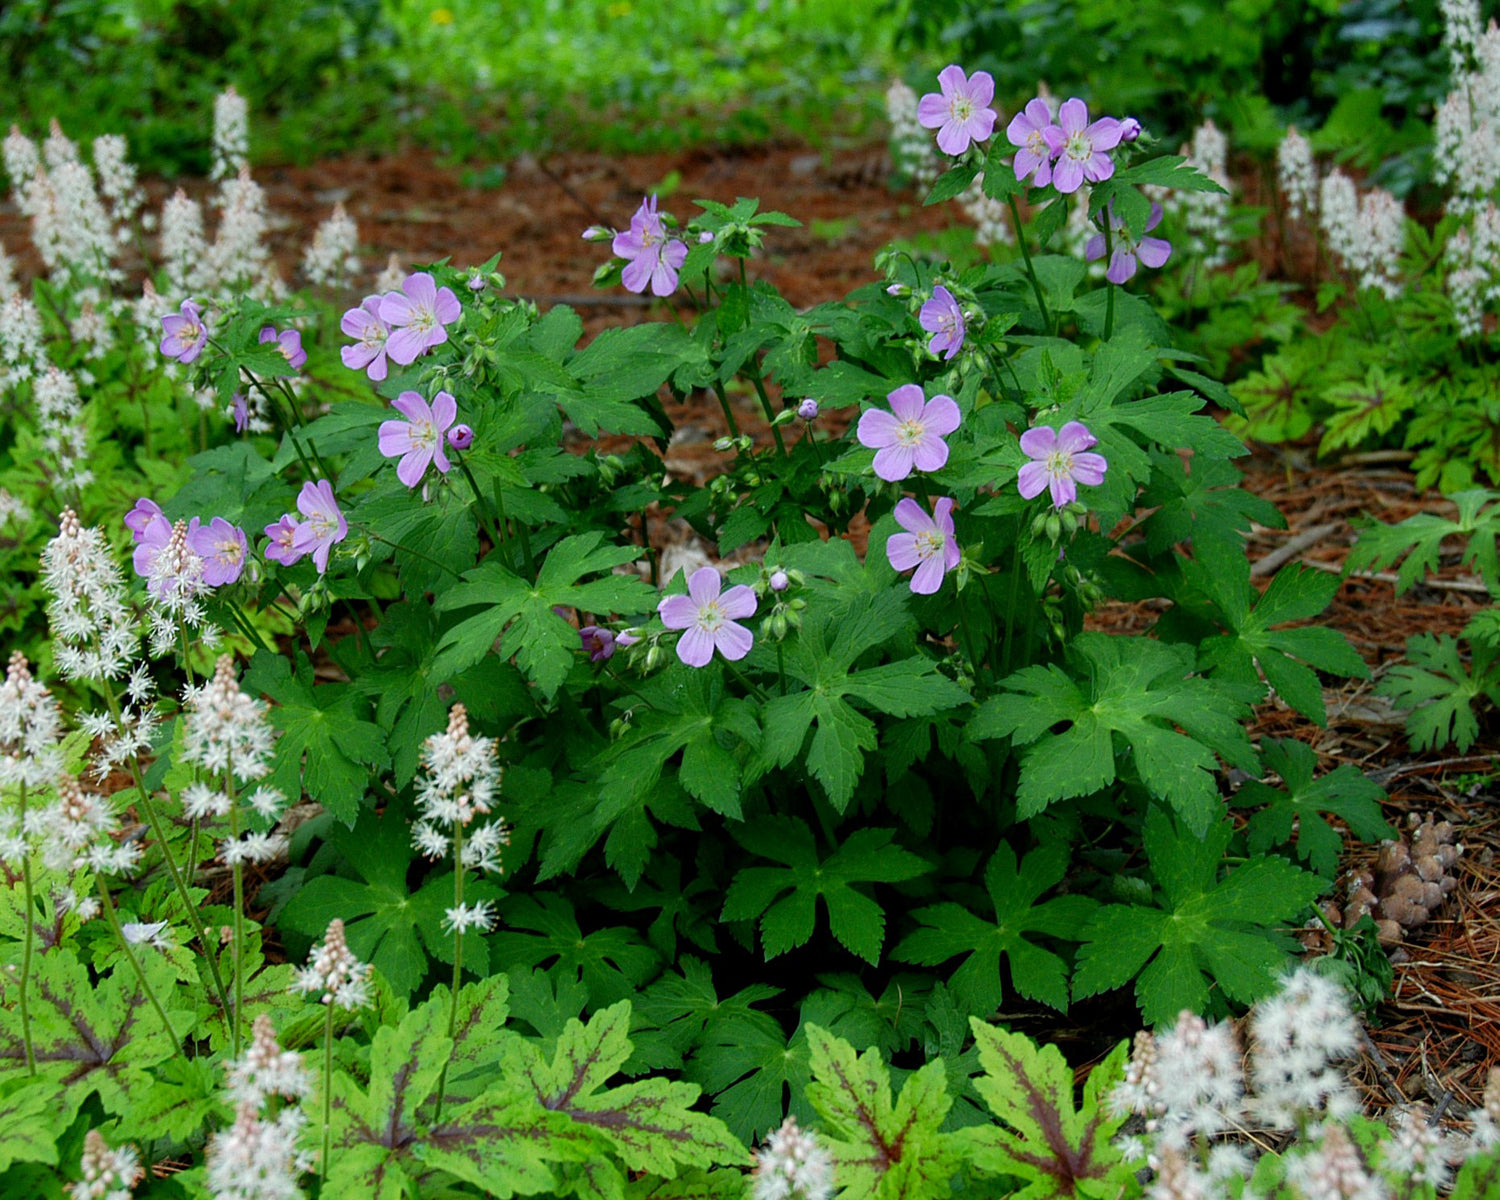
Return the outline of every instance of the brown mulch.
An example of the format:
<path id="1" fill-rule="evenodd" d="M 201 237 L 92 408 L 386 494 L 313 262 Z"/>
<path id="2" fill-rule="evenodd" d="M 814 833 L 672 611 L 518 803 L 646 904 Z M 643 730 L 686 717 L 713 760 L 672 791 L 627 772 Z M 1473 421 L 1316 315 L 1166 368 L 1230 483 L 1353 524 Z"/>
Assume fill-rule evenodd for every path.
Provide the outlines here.
<path id="1" fill-rule="evenodd" d="M 369 248 L 367 284 L 392 250 L 410 265 L 451 255 L 459 266 L 481 262 L 500 249 L 508 294 L 578 307 L 589 333 L 661 312 L 624 291 L 596 292 L 590 278 L 609 250 L 579 240 L 587 224 L 626 225 L 642 194 L 678 173 L 681 181 L 662 205 L 686 220 L 697 196 L 728 202 L 747 194 L 806 223 L 800 230 L 772 229 L 756 271 L 799 307 L 829 300 L 875 278 L 873 255 L 892 239 L 947 227 L 950 209 L 924 208 L 912 193 L 890 191 L 885 156 L 877 147 L 814 152 L 796 144 L 626 157 L 574 154 L 512 163 L 503 187 L 465 187 L 461 173 L 420 152 L 397 158 L 342 157 L 303 168 L 267 168 L 257 172 L 276 222 L 273 243 L 285 275 L 294 280 L 302 246 L 337 201 L 346 204 Z M 1371 1034 L 1379 1055 L 1365 1062 L 1365 1083 L 1384 1106 L 1421 1099 L 1460 1111 L 1477 1104 L 1489 1066 L 1500 1064 L 1500 798 L 1493 781 L 1480 787 L 1462 778 L 1494 771 L 1497 749 L 1492 739 L 1463 756 L 1418 755 L 1405 744 L 1401 717 L 1362 680 L 1328 690 L 1329 724 L 1322 730 L 1274 703 L 1259 710 L 1253 736 L 1297 737 L 1315 747 L 1324 769 L 1351 762 L 1387 787 L 1391 823 L 1404 825 L 1407 814 L 1432 812 L 1455 823 L 1466 849 L 1457 867 L 1460 885 L 1436 918 L 1412 937 L 1397 971 L 1394 994 L 1376 1015 Z M 1354 519 L 1368 513 L 1392 523 L 1420 511 L 1451 512 L 1439 497 L 1414 491 L 1409 473 L 1371 457 L 1318 463 L 1302 448 L 1258 449 L 1245 465 L 1245 487 L 1276 503 L 1290 523 L 1287 531 L 1255 529 L 1247 545 L 1252 560 L 1274 566 L 1284 559 L 1338 572 L 1354 539 Z M 1398 598 L 1389 577 L 1346 578 L 1321 623 L 1343 631 L 1376 674 L 1402 658 L 1405 639 L 1418 631 L 1457 633 L 1486 598 L 1456 564 Z M 682 430 L 667 453 L 669 468 L 699 478 L 719 468 L 712 441 L 726 431 L 717 405 L 690 401 L 671 409 Z M 24 223 L 9 205 L 0 205 L 0 240 L 26 275 L 36 270 Z M 1094 615 L 1095 626 L 1122 632 L 1144 632 L 1159 614 L 1148 606 L 1111 605 Z M 1315 271 L 1307 245 L 1259 247 L 1259 260 Z M 751 396 L 736 396 L 733 403 L 741 427 L 763 438 L 766 430 Z M 653 521 L 653 542 L 682 536 L 664 522 Z M 1374 848 L 1355 847 L 1347 865 L 1367 864 Z M 148 181 L 153 204 L 160 205 L 168 185 Z"/>

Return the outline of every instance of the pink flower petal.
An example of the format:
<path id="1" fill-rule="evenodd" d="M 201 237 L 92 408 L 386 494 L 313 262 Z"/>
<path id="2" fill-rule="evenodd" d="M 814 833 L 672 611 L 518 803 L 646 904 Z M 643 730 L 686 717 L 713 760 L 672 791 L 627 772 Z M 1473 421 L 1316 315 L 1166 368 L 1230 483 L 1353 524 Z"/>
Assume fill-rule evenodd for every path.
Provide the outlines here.
<path id="1" fill-rule="evenodd" d="M 381 423 L 378 432 L 378 449 L 383 456 L 396 457 L 406 454 L 413 448 L 412 440 L 413 426 L 407 421 L 388 420 Z"/>
<path id="2" fill-rule="evenodd" d="M 935 594 L 940 588 L 946 573 L 943 560 L 934 555 L 925 559 L 917 568 L 910 582 L 910 588 L 913 593 L 924 595 Z"/>
<path id="3" fill-rule="evenodd" d="M 757 598 L 753 588 L 745 585 L 736 585 L 723 593 L 719 600 L 720 608 L 726 617 L 735 620 L 748 618 L 754 615 L 757 607 Z"/>
<path id="4" fill-rule="evenodd" d="M 722 580 L 718 571 L 709 565 L 697 569 L 688 579 L 688 593 L 696 605 L 701 608 L 719 599 L 722 585 Z"/>
<path id="5" fill-rule="evenodd" d="M 924 419 L 924 408 L 925 400 L 922 388 L 916 384 L 907 384 L 899 387 L 888 394 L 887 399 L 897 422 L 919 421 Z"/>
<path id="6" fill-rule="evenodd" d="M 892 445 L 897 440 L 899 423 L 895 417 L 883 410 L 869 409 L 862 414 L 857 426 L 857 437 L 860 443 L 868 448 L 879 449 Z"/>
<path id="7" fill-rule="evenodd" d="M 432 275 L 425 272 L 408 275 L 403 282 L 402 290 L 414 306 L 426 309 L 434 309 L 437 298 L 437 289 Z"/>
<path id="8" fill-rule="evenodd" d="M 914 447 L 898 445 L 890 445 L 878 451 L 875 456 L 873 466 L 876 476 L 888 482 L 896 482 L 907 478 L 911 473 L 915 459 Z"/>
<path id="9" fill-rule="evenodd" d="M 889 536 L 886 545 L 886 554 L 891 566 L 899 573 L 917 567 L 922 560 L 916 550 L 916 536 L 911 533 L 899 533 Z"/>
<path id="10" fill-rule="evenodd" d="M 435 395 L 430 408 L 431 416 L 440 434 L 446 432 L 456 419 L 456 401 L 452 395 L 445 391 L 440 391 Z"/>
<path id="11" fill-rule="evenodd" d="M 445 325 L 457 321 L 461 314 L 461 306 L 456 296 L 452 290 L 445 286 L 437 291 L 434 311 L 439 321 Z"/>
<path id="12" fill-rule="evenodd" d="M 698 607 L 689 596 L 678 594 L 663 598 L 659 604 L 658 611 L 664 625 L 669 629 L 676 630 L 687 629 L 697 621 Z"/>
<path id="13" fill-rule="evenodd" d="M 412 390 L 408 390 L 400 393 L 397 398 L 391 401 L 393 407 L 405 417 L 409 422 L 427 421 L 431 419 L 432 414 L 429 406 L 425 399 L 418 393 Z"/>
<path id="14" fill-rule="evenodd" d="M 1056 432 L 1047 426 L 1036 426 L 1024 432 L 1020 438 L 1020 448 L 1029 458 L 1040 459 L 1053 452 L 1058 446 Z"/>
<path id="15" fill-rule="evenodd" d="M 939 84 L 944 96 L 949 97 L 958 94 L 965 94 L 967 80 L 965 71 L 957 64 L 950 64 L 938 73 Z"/>
<path id="16" fill-rule="evenodd" d="M 402 294 L 398 292 L 385 293 L 381 299 L 379 315 L 382 322 L 392 326 L 406 325 L 412 321 L 415 311 L 411 302 Z"/>
<path id="17" fill-rule="evenodd" d="M 434 454 L 434 446 L 415 447 L 400 459 L 396 473 L 399 480 L 408 487 L 414 487 L 419 484 Z"/>
<path id="18" fill-rule="evenodd" d="M 914 500 L 906 496 L 895 505 L 893 515 L 899 525 L 906 530 L 913 534 L 933 531 L 937 528 L 931 516 Z"/>
<path id="19" fill-rule="evenodd" d="M 1068 421 L 1057 433 L 1056 448 L 1066 454 L 1076 454 L 1096 444 L 1097 440 L 1083 423 L 1076 421 Z"/>
<path id="20" fill-rule="evenodd" d="M 1071 135 L 1082 132 L 1087 127 L 1087 107 L 1081 99 L 1075 97 L 1064 101 L 1059 110 L 1058 124 L 1065 134 Z"/>
<path id="21" fill-rule="evenodd" d="M 916 470 L 927 472 L 937 471 L 945 465 L 949 457 L 949 449 L 941 439 L 935 436 L 924 436 L 914 449 L 913 461 Z"/>
<path id="22" fill-rule="evenodd" d="M 926 431 L 941 436 L 945 436 L 956 431 L 961 422 L 961 414 L 958 406 L 952 398 L 941 393 L 928 401 L 921 413 L 920 419 Z"/>
<path id="23" fill-rule="evenodd" d="M 1085 452 L 1074 455 L 1072 460 L 1073 466 L 1072 474 L 1076 481 L 1087 486 L 1097 486 L 1102 485 L 1107 467 L 1107 460 L 1099 454 Z"/>
<path id="24" fill-rule="evenodd" d="M 992 75 L 988 72 L 980 70 L 969 77 L 968 86 L 968 94 L 971 100 L 981 109 L 990 106 L 994 98 L 995 87 Z"/>
<path id="25" fill-rule="evenodd" d="M 744 658 L 753 647 L 753 636 L 750 630 L 733 622 L 728 622 L 718 628 L 713 637 L 713 643 L 726 660 L 737 661 Z"/>
<path id="26" fill-rule="evenodd" d="M 1054 507 L 1061 508 L 1075 499 L 1077 494 L 1076 486 L 1071 476 L 1065 475 L 1050 476 L 1049 483 L 1050 491 Z"/>
<path id="27" fill-rule="evenodd" d="M 951 516 L 954 505 L 953 499 L 948 497 L 940 497 L 935 501 L 933 510 L 935 527 L 951 539 L 954 533 L 954 524 Z"/>
<path id="28" fill-rule="evenodd" d="M 679 659 L 688 666 L 699 668 L 707 665 L 713 656 L 714 648 L 714 639 L 708 632 L 694 624 L 686 629 L 678 641 L 676 649 Z"/>
<path id="29" fill-rule="evenodd" d="M 1017 486 L 1019 494 L 1026 499 L 1031 499 L 1037 496 L 1048 487 L 1048 473 L 1042 462 L 1033 461 L 1025 464 L 1018 470 Z"/>

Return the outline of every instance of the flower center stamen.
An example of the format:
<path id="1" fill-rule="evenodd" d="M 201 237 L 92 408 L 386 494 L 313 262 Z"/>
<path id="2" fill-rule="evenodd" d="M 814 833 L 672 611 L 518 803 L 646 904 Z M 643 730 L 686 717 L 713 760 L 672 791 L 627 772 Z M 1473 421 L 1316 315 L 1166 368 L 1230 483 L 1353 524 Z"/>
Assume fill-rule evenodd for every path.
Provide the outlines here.
<path id="1" fill-rule="evenodd" d="M 898 444 L 904 447 L 916 447 L 922 442 L 925 430 L 923 424 L 918 420 L 909 420 L 901 422 L 898 426 L 896 434 Z"/>
<path id="2" fill-rule="evenodd" d="M 935 530 L 928 530 L 915 535 L 914 548 L 919 557 L 924 560 L 941 554 L 945 546 L 946 538 L 944 534 Z"/>
<path id="3" fill-rule="evenodd" d="M 696 623 L 699 629 L 711 634 L 715 632 L 725 623 L 726 619 L 718 601 L 710 601 L 699 609 Z"/>
<path id="4" fill-rule="evenodd" d="M 1045 461 L 1048 474 L 1054 477 L 1070 477 L 1073 469 L 1072 454 L 1059 450 L 1055 450 L 1048 453 Z"/>

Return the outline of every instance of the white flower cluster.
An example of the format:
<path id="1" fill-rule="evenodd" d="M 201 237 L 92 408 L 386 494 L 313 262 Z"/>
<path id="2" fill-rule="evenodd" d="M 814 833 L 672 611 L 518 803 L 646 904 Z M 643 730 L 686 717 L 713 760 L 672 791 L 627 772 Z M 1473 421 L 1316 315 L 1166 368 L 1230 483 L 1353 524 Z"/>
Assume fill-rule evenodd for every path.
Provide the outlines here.
<path id="1" fill-rule="evenodd" d="M 79 492 L 95 478 L 90 463 L 88 439 L 78 387 L 71 375 L 57 367 L 49 365 L 34 382 L 33 394 L 35 418 L 43 449 L 55 460 L 57 485 Z"/>
<path id="2" fill-rule="evenodd" d="M 141 855 L 141 846 L 138 840 L 118 841 L 119 820 L 105 797 L 84 789 L 76 777 L 64 773 L 57 778 L 55 801 L 50 804 L 27 814 L 27 832 L 39 835 L 42 861 L 47 868 L 69 874 L 87 870 L 95 874 L 128 874 L 133 871 Z"/>
<path id="3" fill-rule="evenodd" d="M 316 230 L 312 241 L 304 253 L 302 264 L 304 273 L 312 284 L 342 289 L 350 287 L 354 273 L 360 268 L 357 225 L 341 204 L 336 204 L 333 212 Z"/>
<path id="4" fill-rule="evenodd" d="M 1109 1097 L 1114 1112 L 1145 1117 L 1145 1134 L 1121 1140 L 1128 1158 L 1143 1158 L 1156 1175 L 1145 1194 L 1153 1200 L 1219 1200 L 1230 1195 L 1230 1181 L 1247 1179 L 1256 1168 L 1249 1141 L 1237 1136 L 1252 1128 L 1296 1131 L 1300 1136 L 1281 1152 L 1291 1195 L 1308 1199 L 1387 1200 L 1400 1193 L 1395 1183 L 1414 1180 L 1442 1188 L 1455 1161 L 1500 1142 L 1500 1069 L 1493 1073 L 1485 1095 L 1486 1107 L 1473 1114 L 1475 1133 L 1465 1141 L 1436 1128 L 1425 1109 L 1415 1105 L 1397 1114 L 1389 1137 L 1373 1153 L 1360 1149 L 1349 1133 L 1348 1122 L 1361 1108 L 1344 1065 L 1355 1054 L 1362 1034 L 1340 986 L 1305 965 L 1287 976 L 1278 993 L 1257 1005 L 1249 1018 L 1249 1069 L 1228 1021 L 1213 1025 L 1186 1011 L 1166 1033 L 1138 1033 L 1125 1079 Z"/>
<path id="5" fill-rule="evenodd" d="M 4 681 L 0 686 L 0 787 L 17 786 L 32 789 L 44 787 L 61 772 L 63 763 L 60 748 L 62 720 L 57 704 L 46 687 L 33 678 L 25 656 L 18 651 L 11 654 Z"/>
<path id="6" fill-rule="evenodd" d="M 68 1193 L 73 1200 L 129 1200 L 135 1187 L 145 1176 L 134 1146 L 126 1145 L 112 1150 L 98 1130 L 89 1130 L 85 1135 L 81 1166 L 82 1179 L 69 1185 Z"/>
<path id="7" fill-rule="evenodd" d="M 758 1152 L 752 1192 L 753 1200 L 828 1200 L 833 1190 L 832 1159 L 828 1150 L 820 1144 L 814 1134 L 800 1129 L 795 1118 L 788 1116 L 780 1128 L 771 1134 Z"/>
<path id="8" fill-rule="evenodd" d="M 1352 180 L 1335 168 L 1322 181 L 1319 196 L 1320 225 L 1330 251 L 1348 267 L 1360 288 L 1377 290 L 1390 299 L 1401 295 L 1399 265 L 1405 237 L 1405 215 L 1400 201 L 1383 189 L 1372 189 L 1361 198 Z"/>
<path id="9" fill-rule="evenodd" d="M 1436 113 L 1434 124 L 1434 177 L 1452 189 L 1448 210 L 1461 214 L 1472 212 L 1486 202 L 1500 183 L 1500 29 L 1493 20 L 1482 35 L 1477 35 L 1478 12 L 1468 14 L 1466 5 L 1444 5 L 1444 14 L 1450 20 L 1448 41 L 1454 68 L 1451 91 Z"/>
<path id="10" fill-rule="evenodd" d="M 177 304 L 207 287 L 206 264 L 207 246 L 201 205 L 180 188 L 163 203 L 160 224 L 160 256 L 168 290 L 163 297 L 165 304 L 157 308 Z M 156 311 L 152 318 L 153 330 L 159 330 L 160 311 Z"/>
<path id="11" fill-rule="evenodd" d="M 1310 142 L 1298 132 L 1295 126 L 1290 126 L 1278 148 L 1277 159 L 1279 187 L 1286 201 L 1288 214 L 1294 221 L 1317 212 L 1318 186 L 1318 174 Z"/>
<path id="12" fill-rule="evenodd" d="M 240 783 L 261 779 L 270 771 L 275 735 L 266 718 L 265 705 L 244 693 L 238 686 L 233 661 L 228 654 L 217 659 L 214 676 L 199 688 L 185 694 L 187 716 L 184 760 L 221 776 L 232 774 Z"/>
<path id="13" fill-rule="evenodd" d="M 1473 214 L 1471 226 L 1457 230 L 1449 240 L 1444 256 L 1448 271 L 1446 284 L 1460 336 L 1468 338 L 1478 336 L 1483 330 L 1486 315 L 1500 299 L 1500 209 L 1492 200 Z"/>
<path id="14" fill-rule="evenodd" d="M 263 1014 L 254 1021 L 252 1041 L 244 1057 L 229 1067 L 230 1094 L 237 1108 L 233 1125 L 212 1135 L 207 1148 L 206 1182 L 211 1200 L 302 1200 L 299 1177 L 311 1167 L 311 1162 L 296 1146 L 307 1119 L 296 1102 L 281 1105 L 272 1117 L 262 1111 L 274 1096 L 295 1102 L 307 1093 L 310 1083 L 297 1055 L 282 1052 L 269 1017 Z"/>
<path id="15" fill-rule="evenodd" d="M 500 872 L 499 849 L 509 843 L 509 831 L 500 818 L 474 826 L 475 817 L 489 814 L 497 797 L 502 774 L 494 739 L 473 736 L 469 731 L 466 709 L 461 703 L 451 707 L 447 730 L 426 739 L 422 759 L 424 775 L 417 792 L 419 816 L 412 829 L 414 846 L 426 857 L 436 859 L 448 855 L 456 840 L 462 839 L 460 870 L 470 868 L 490 872 Z M 486 904 L 449 912 L 450 927 L 486 924 L 492 914 Z"/>
<path id="16" fill-rule="evenodd" d="M 374 291 L 378 293 L 400 290 L 407 275 L 407 270 L 396 253 L 392 252 L 389 256 L 384 269 L 375 276 Z"/>
<path id="17" fill-rule="evenodd" d="M 116 679 L 126 674 L 139 644 L 134 615 L 126 601 L 125 583 L 101 529 L 82 527 L 71 508 L 62 513 L 58 534 L 43 551 L 41 579 L 44 589 L 51 594 L 48 611 L 56 667 L 65 679 Z"/>
<path id="18" fill-rule="evenodd" d="M 894 168 L 900 175 L 909 177 L 924 189 L 931 188 L 942 168 L 934 148 L 931 134 L 918 121 L 918 96 L 910 86 L 898 79 L 891 83 L 885 94 L 887 117 L 891 127 L 890 151 Z"/>
<path id="19" fill-rule="evenodd" d="M 313 947 L 308 964 L 299 971 L 291 986 L 292 991 L 312 995 L 319 1003 L 336 1006 L 351 1011 L 369 1004 L 371 967 L 358 961 L 348 947 L 343 920 L 334 917 L 328 925 L 323 943 Z"/>
<path id="20" fill-rule="evenodd" d="M 1191 142 L 1182 146 L 1178 151 L 1191 165 L 1225 189 L 1223 193 L 1148 189 L 1151 198 L 1162 204 L 1164 211 L 1178 214 L 1185 232 L 1184 250 L 1209 267 L 1220 266 L 1228 260 L 1230 237 L 1228 222 L 1232 185 L 1227 170 L 1228 141 L 1212 120 L 1208 120 L 1195 131 Z"/>
<path id="21" fill-rule="evenodd" d="M 284 294 L 285 287 L 276 271 L 264 239 L 270 225 L 264 192 L 251 176 L 247 167 L 241 167 L 238 174 L 223 181 L 215 202 L 221 213 L 213 242 L 208 248 L 203 265 L 212 288 L 223 298 L 246 293 L 258 299 L 271 300 Z"/>
<path id="22" fill-rule="evenodd" d="M 1439 7 L 1444 26 L 1443 43 L 1449 54 L 1451 73 L 1456 77 L 1469 69 L 1474 57 L 1476 45 L 1480 37 L 1481 19 L 1478 0 L 1439 0 Z"/>
<path id="23" fill-rule="evenodd" d="M 214 106 L 211 178 L 217 181 L 234 177 L 248 166 L 248 104 L 232 85 L 216 97 Z"/>

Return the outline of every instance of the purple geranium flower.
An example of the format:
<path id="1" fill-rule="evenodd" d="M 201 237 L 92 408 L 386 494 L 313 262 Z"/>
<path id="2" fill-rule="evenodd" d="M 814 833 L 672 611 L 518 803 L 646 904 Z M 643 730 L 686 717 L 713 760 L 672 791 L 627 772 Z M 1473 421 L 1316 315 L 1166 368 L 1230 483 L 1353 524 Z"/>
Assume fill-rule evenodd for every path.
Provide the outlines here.
<path id="1" fill-rule="evenodd" d="M 448 287 L 437 288 L 432 274 L 423 272 L 410 275 L 404 280 L 401 292 L 388 292 L 381 298 L 379 317 L 391 330 L 386 345 L 386 352 L 391 360 L 400 365 L 408 365 L 426 351 L 447 341 L 446 326 L 458 320 L 461 314 L 461 307 L 454 292 Z"/>
<path id="2" fill-rule="evenodd" d="M 617 648 L 627 648 L 641 639 L 627 632 L 615 633 L 610 629 L 593 625 L 585 625 L 579 631 L 583 650 L 589 654 L 590 661 L 596 663 L 607 660 L 613 656 Z"/>
<path id="3" fill-rule="evenodd" d="M 949 290 L 941 285 L 937 285 L 930 300 L 923 304 L 919 312 L 919 323 L 923 329 L 933 334 L 928 344 L 928 350 L 935 354 L 944 353 L 944 358 L 950 360 L 957 355 L 965 340 L 966 326 L 963 311 Z"/>
<path id="4" fill-rule="evenodd" d="M 301 333 L 293 328 L 278 332 L 274 326 L 266 326 L 260 330 L 258 340 L 260 344 L 275 343 L 293 371 L 300 369 L 306 363 L 308 355 L 301 345 Z"/>
<path id="5" fill-rule="evenodd" d="M 1042 188 L 1052 181 L 1052 162 L 1054 155 L 1048 141 L 1047 130 L 1056 129 L 1047 103 L 1039 97 L 1028 102 L 1024 109 L 1013 117 L 1007 128 L 1007 139 L 1019 149 L 1012 162 L 1017 181 L 1034 174 L 1033 184 Z"/>
<path id="6" fill-rule="evenodd" d="M 265 552 L 268 559 L 290 566 L 294 564 L 304 556 L 305 551 L 297 550 L 294 545 L 295 537 L 299 524 L 290 514 L 286 514 L 276 522 L 265 527 L 264 532 L 271 541 Z"/>
<path id="7" fill-rule="evenodd" d="M 931 516 L 912 498 L 903 498 L 895 507 L 893 516 L 906 532 L 892 535 L 887 539 L 886 554 L 892 567 L 900 572 L 916 568 L 909 584 L 914 593 L 928 595 L 938 591 L 946 574 L 959 564 L 961 553 L 956 542 L 954 525 L 951 514 L 954 504 L 950 497 L 936 499 Z"/>
<path id="8" fill-rule="evenodd" d="M 207 330 L 198 307 L 190 301 L 185 301 L 181 304 L 179 313 L 164 315 L 161 320 L 165 335 L 160 344 L 160 349 L 163 354 L 184 364 L 191 364 L 199 355 L 207 341 Z"/>
<path id="9" fill-rule="evenodd" d="M 347 523 L 336 502 L 331 483 L 325 480 L 305 483 L 298 497 L 297 505 L 305 520 L 295 526 L 290 547 L 300 557 L 310 553 L 320 575 L 326 572 L 332 547 L 347 536 Z"/>
<path id="10" fill-rule="evenodd" d="M 148 527 L 156 520 L 165 520 L 163 509 L 149 498 L 141 497 L 124 517 L 124 523 L 131 532 L 135 541 L 139 544 Z"/>
<path id="11" fill-rule="evenodd" d="M 687 246 L 679 239 L 669 237 L 657 209 L 657 198 L 653 195 L 644 198 L 640 207 L 632 217 L 629 230 L 614 235 L 611 248 L 614 254 L 629 261 L 622 273 L 622 285 L 634 293 L 643 293 L 648 285 L 655 296 L 664 297 L 672 293 L 678 284 L 678 273 L 687 257 Z"/>
<path id="12" fill-rule="evenodd" d="M 1052 182 L 1058 191 L 1065 194 L 1075 192 L 1085 181 L 1096 183 L 1110 178 L 1114 169 L 1113 161 L 1106 152 L 1119 144 L 1122 135 L 1121 122 L 1113 118 L 1103 117 L 1089 124 L 1086 104 L 1076 97 L 1063 102 L 1059 111 L 1058 124 L 1044 132 L 1044 137 L 1056 160 L 1053 167 Z"/>
<path id="13" fill-rule="evenodd" d="M 946 463 L 949 451 L 942 438 L 958 429 L 962 416 L 952 397 L 939 395 L 926 402 L 920 385 L 908 383 L 892 391 L 887 398 L 893 412 L 871 409 L 863 413 L 856 429 L 861 445 L 875 449 L 874 470 L 881 479 L 894 482 L 904 479 L 914 470 L 936 471 Z"/>
<path id="14" fill-rule="evenodd" d="M 245 532 L 221 517 L 214 517 L 209 525 L 196 528 L 188 536 L 188 545 L 203 561 L 202 582 L 211 588 L 236 582 L 243 571 L 248 552 L 248 542 Z"/>
<path id="15" fill-rule="evenodd" d="M 1144 236 L 1137 242 L 1132 240 L 1126 223 L 1113 213 L 1112 201 L 1106 208 L 1111 234 L 1112 250 L 1105 277 L 1112 283 L 1123 284 L 1135 275 L 1140 262 L 1153 269 L 1162 267 L 1171 255 L 1171 244 L 1164 239 Z M 1094 261 L 1104 256 L 1106 248 L 1106 238 L 1102 232 L 1092 236 L 1086 245 L 1085 254 L 1086 261 Z M 1143 232 L 1149 232 L 1160 223 L 1163 213 L 1161 206 L 1153 203 Z"/>
<path id="16" fill-rule="evenodd" d="M 415 487 L 422 479 L 429 464 L 435 463 L 440 472 L 446 474 L 451 466 L 444 451 L 444 435 L 456 420 L 456 401 L 451 394 L 441 391 L 436 394 L 431 405 L 415 391 L 403 391 L 391 404 L 404 417 L 405 421 L 387 420 L 380 425 L 378 433 L 379 450 L 383 456 L 400 458 L 396 473 L 399 480 L 408 487 Z"/>
<path id="17" fill-rule="evenodd" d="M 1049 487 L 1054 507 L 1059 509 L 1077 498 L 1077 483 L 1098 487 L 1103 481 L 1108 462 L 1102 455 L 1086 452 L 1098 441 L 1082 423 L 1070 420 L 1058 432 L 1044 425 L 1028 429 L 1020 438 L 1020 448 L 1032 461 L 1022 466 L 1018 473 L 1018 492 L 1026 499 L 1034 498 Z"/>
<path id="18" fill-rule="evenodd" d="M 716 649 L 729 661 L 738 661 L 748 654 L 753 644 L 753 634 L 735 620 L 753 616 L 757 606 L 755 593 L 750 586 L 737 585 L 720 594 L 722 582 L 719 572 L 709 565 L 694 571 L 688 581 L 688 594 L 664 597 L 659 605 L 659 614 L 667 629 L 685 631 L 677 644 L 677 653 L 681 661 L 691 667 L 707 666 Z"/>
<path id="19" fill-rule="evenodd" d="M 158 508 L 156 514 L 148 518 L 135 535 L 136 543 L 132 558 L 133 567 L 137 575 L 149 579 L 158 556 L 171 540 L 173 527 Z M 127 525 L 143 504 L 152 504 L 149 500 L 138 501 L 135 511 L 126 517 Z"/>
<path id="20" fill-rule="evenodd" d="M 243 393 L 237 392 L 233 395 L 231 411 L 237 434 L 244 434 L 248 428 L 249 422 L 249 408 L 247 396 Z"/>
<path id="21" fill-rule="evenodd" d="M 972 142 L 981 142 L 991 136 L 998 116 L 990 106 L 994 96 L 994 80 L 988 72 L 978 71 L 968 78 L 961 67 L 955 64 L 946 67 L 938 75 L 941 92 L 924 94 L 918 105 L 918 119 L 922 127 L 939 130 L 936 139 L 939 149 L 951 156 L 963 155 Z"/>
<path id="22" fill-rule="evenodd" d="M 390 329 L 380 316 L 382 297 L 373 295 L 365 298 L 359 307 L 348 310 L 342 316 L 340 327 L 344 334 L 357 339 L 356 344 L 342 347 L 340 353 L 345 366 L 351 369 L 365 369 L 370 380 L 377 383 L 383 381 L 388 374 L 387 347 Z"/>

